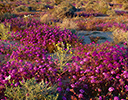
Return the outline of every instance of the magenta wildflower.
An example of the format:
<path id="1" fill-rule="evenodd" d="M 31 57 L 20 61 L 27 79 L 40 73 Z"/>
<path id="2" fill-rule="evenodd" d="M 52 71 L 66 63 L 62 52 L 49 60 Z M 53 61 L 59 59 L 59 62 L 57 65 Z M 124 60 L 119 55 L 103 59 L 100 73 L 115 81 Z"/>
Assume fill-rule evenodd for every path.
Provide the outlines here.
<path id="1" fill-rule="evenodd" d="M 110 92 L 114 91 L 114 88 L 113 87 L 109 87 L 108 91 Z"/>
<path id="2" fill-rule="evenodd" d="M 120 100 L 119 97 L 115 96 L 114 99 L 115 100 Z"/>

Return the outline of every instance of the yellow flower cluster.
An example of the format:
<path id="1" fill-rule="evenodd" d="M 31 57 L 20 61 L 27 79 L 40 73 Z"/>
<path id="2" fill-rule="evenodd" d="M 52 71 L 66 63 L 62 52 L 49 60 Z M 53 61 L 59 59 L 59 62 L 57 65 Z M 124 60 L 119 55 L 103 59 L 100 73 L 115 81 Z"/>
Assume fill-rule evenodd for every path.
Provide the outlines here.
<path id="1" fill-rule="evenodd" d="M 66 67 L 66 63 L 70 60 L 71 60 L 71 59 L 73 55 L 72 49 L 70 47 L 72 46 L 68 43 L 66 43 L 66 47 L 67 47 L 65 51 L 65 45 L 62 41 L 61 43 L 54 44 L 56 47 L 56 53 L 55 51 L 54 56 L 56 56 L 58 58 L 58 62 L 57 62 L 59 65 L 62 72 L 65 65 Z M 53 58 L 53 55 L 51 55 L 52 56 Z M 60 46 L 61 46 L 61 47 L 60 48 Z M 69 55 L 69 53 L 70 53 L 70 54 Z M 67 56 L 67 54 L 68 54 L 68 55 Z"/>

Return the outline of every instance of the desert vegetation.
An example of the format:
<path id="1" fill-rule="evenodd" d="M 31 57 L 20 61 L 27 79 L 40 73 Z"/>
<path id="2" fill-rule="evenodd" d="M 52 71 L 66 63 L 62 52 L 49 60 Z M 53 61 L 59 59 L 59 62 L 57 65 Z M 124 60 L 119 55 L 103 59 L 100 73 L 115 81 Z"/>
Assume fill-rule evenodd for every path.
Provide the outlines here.
<path id="1" fill-rule="evenodd" d="M 0 0 L 0 99 L 3 100 L 127 100 L 128 98 L 128 0 Z M 98 41 L 102 38 L 99 36 L 93 38 L 93 34 L 98 34 L 98 31 L 103 32 L 111 32 L 112 41 L 108 41 L 100 43 Z M 90 43 L 86 43 L 84 37 L 81 39 L 78 35 L 78 31 L 84 31 L 86 36 L 90 39 Z M 86 32 L 91 32 L 89 31 L 93 31 L 93 33 L 90 37 Z"/>

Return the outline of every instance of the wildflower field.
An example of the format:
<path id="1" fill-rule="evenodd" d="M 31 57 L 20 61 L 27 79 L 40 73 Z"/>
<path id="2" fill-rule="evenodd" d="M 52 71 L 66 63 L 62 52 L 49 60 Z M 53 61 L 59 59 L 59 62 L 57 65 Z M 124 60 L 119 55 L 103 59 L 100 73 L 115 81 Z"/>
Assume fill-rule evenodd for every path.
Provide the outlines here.
<path id="1" fill-rule="evenodd" d="M 128 0 L 0 0 L 0 100 L 128 100 Z M 103 33 L 106 32 L 112 32 L 111 37 L 113 41 L 109 41 L 104 37 L 99 36 L 95 37 L 92 35 L 94 34 L 98 34 L 97 30 Z M 86 42 L 85 38 L 81 38 L 77 35 L 79 31 L 84 31 L 88 32 L 93 31 L 93 33 L 91 36 L 85 33 L 83 34 L 90 39 L 90 43 Z M 102 39 L 106 39 L 106 41 L 101 43 L 97 42 Z"/>

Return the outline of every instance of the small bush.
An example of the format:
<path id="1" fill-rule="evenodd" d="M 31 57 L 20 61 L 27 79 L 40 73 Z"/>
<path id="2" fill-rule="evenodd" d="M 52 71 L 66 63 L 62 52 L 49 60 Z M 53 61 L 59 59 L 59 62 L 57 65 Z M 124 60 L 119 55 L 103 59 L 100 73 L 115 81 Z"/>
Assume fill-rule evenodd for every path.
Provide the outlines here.
<path id="1" fill-rule="evenodd" d="M 128 10 L 128 3 L 124 3 L 122 7 L 123 10 Z"/>
<path id="2" fill-rule="evenodd" d="M 0 19 L 2 23 L 5 19 L 15 18 L 16 16 L 16 15 L 11 13 L 5 12 L 7 13 L 0 14 Z"/>
<path id="3" fill-rule="evenodd" d="M 55 0 L 56 5 L 57 4 L 59 4 L 63 1 L 61 0 Z"/>
<path id="4" fill-rule="evenodd" d="M 59 43 L 57 43 L 56 46 L 57 51 L 52 55 L 52 57 L 55 61 L 54 56 L 57 60 L 58 59 L 57 63 L 59 66 L 60 71 L 62 72 L 66 69 L 68 69 L 64 66 L 66 66 L 66 62 L 67 63 L 71 60 L 72 56 L 73 56 L 72 51 L 70 47 L 71 47 L 71 45 L 67 43 L 66 45 L 67 47 L 66 49 L 65 46 L 63 42 Z M 61 46 L 61 47 L 60 48 L 60 46 Z M 70 55 L 67 55 L 68 54 Z"/>
<path id="5" fill-rule="evenodd" d="M 24 81 L 23 79 L 24 83 L 20 82 L 21 86 L 19 84 L 18 87 L 12 87 L 14 86 L 8 87 L 10 86 L 4 85 L 6 86 L 5 95 L 9 98 L 15 100 L 25 100 L 23 99 L 28 100 L 49 100 L 50 97 L 50 100 L 57 100 L 58 96 L 58 94 L 56 94 L 56 88 L 55 84 L 54 86 L 48 86 L 50 85 L 43 82 L 45 81 L 43 81 L 39 83 L 36 82 L 35 78 L 31 78 L 33 79 L 30 79 L 25 82 L 25 79 Z"/>
<path id="6" fill-rule="evenodd" d="M 85 8 L 88 12 L 88 9 L 92 9 L 97 12 L 101 13 L 106 14 L 107 10 L 111 9 L 110 8 L 109 4 L 107 2 L 101 1 L 99 3 L 92 1 L 91 1 L 87 3 L 85 7 Z"/>
<path id="7" fill-rule="evenodd" d="M 10 32 L 10 25 L 5 26 L 2 22 L 0 25 L 0 39 L 4 40 L 8 39 L 9 35 L 8 32 Z"/>
<path id="8" fill-rule="evenodd" d="M 20 12 L 25 11 L 27 12 L 31 10 L 27 7 L 23 5 L 21 5 L 17 7 L 13 10 L 16 12 Z"/>
<path id="9" fill-rule="evenodd" d="M 113 10 L 108 10 L 106 13 L 107 15 L 112 16 L 117 15 L 115 11 Z"/>
<path id="10" fill-rule="evenodd" d="M 121 29 L 117 29 L 111 34 L 113 35 L 113 39 L 115 43 L 126 42 L 128 43 L 128 32 Z"/>
<path id="11" fill-rule="evenodd" d="M 68 18 L 64 18 L 66 19 L 63 19 L 62 23 L 58 23 L 57 26 L 60 26 L 60 28 L 64 28 L 63 29 L 65 28 L 70 29 L 78 29 L 77 23 L 72 20 Z"/>
<path id="12" fill-rule="evenodd" d="M 76 10 L 76 8 L 71 4 L 68 2 L 64 1 L 62 2 L 55 8 L 54 9 L 52 14 L 54 17 L 63 18 L 67 16 L 69 16 L 73 17 L 74 13 Z"/>
<path id="13" fill-rule="evenodd" d="M 50 15 L 50 14 L 47 13 L 42 16 L 40 16 L 40 20 L 42 23 L 49 24 L 50 23 L 52 19 Z"/>

